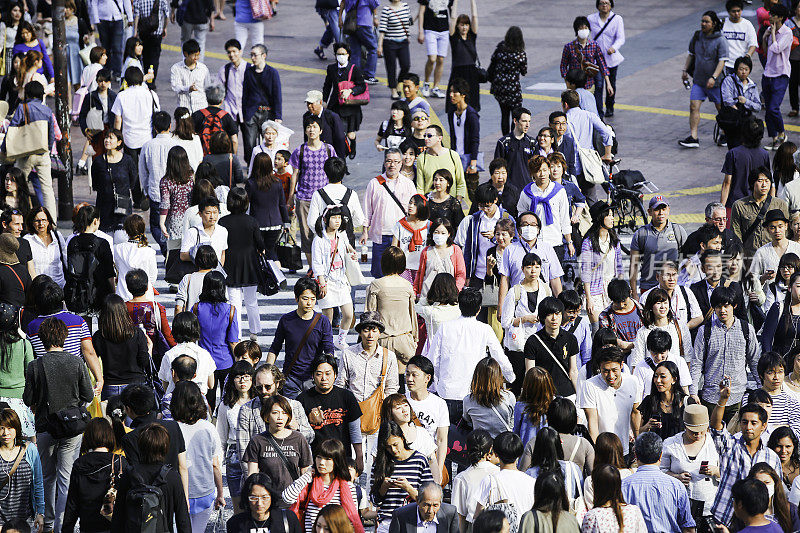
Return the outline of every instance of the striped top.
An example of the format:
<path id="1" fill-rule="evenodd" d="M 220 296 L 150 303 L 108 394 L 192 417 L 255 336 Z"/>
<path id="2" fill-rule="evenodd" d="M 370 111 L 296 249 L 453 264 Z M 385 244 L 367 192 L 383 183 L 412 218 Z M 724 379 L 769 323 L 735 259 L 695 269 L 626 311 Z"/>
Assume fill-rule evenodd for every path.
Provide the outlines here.
<path id="1" fill-rule="evenodd" d="M 63 321 L 67 327 L 68 333 L 63 350 L 78 357 L 82 356 L 81 342 L 84 340 L 92 340 L 91 334 L 85 320 L 81 317 L 67 311 L 61 311 L 57 313 L 49 315 L 41 315 L 31 321 L 28 326 L 26 332 L 34 350 L 36 358 L 43 356 L 46 352 L 43 344 L 38 335 L 39 327 L 46 318 L 55 317 Z"/>
<path id="2" fill-rule="evenodd" d="M 290 505 L 296 502 L 303 488 L 307 487 L 312 481 L 313 469 L 310 469 L 287 487 L 282 494 L 282 498 L 286 504 Z M 312 531 L 317 517 L 321 509 L 312 502 L 310 500 L 306 509 L 304 520 L 304 531 L 308 532 Z M 327 504 L 332 505 L 341 505 L 340 494 L 338 490 Z M 355 486 L 352 482 L 348 482 L 354 504 L 358 508 L 357 503 L 357 494 Z"/>
<path id="3" fill-rule="evenodd" d="M 770 393 L 773 402 L 768 421 L 768 427 L 771 431 L 780 426 L 789 426 L 796 435 L 800 436 L 800 401 L 787 389 L 782 386 L 780 392 L 776 394 Z M 742 400 L 743 406 L 749 402 L 749 394 L 746 393 Z"/>
<path id="4" fill-rule="evenodd" d="M 409 31 L 413 22 L 410 15 L 410 11 L 408 3 L 402 2 L 399 8 L 394 9 L 388 5 L 382 7 L 378 29 L 379 32 L 384 33 L 384 40 L 399 41 L 399 42 L 407 40 L 409 36 Z"/>
<path id="5" fill-rule="evenodd" d="M 34 482 L 32 468 L 22 453 L 23 457 L 10 481 L 0 491 L 0 520 L 4 523 L 18 519 L 28 519 L 31 515 L 33 507 L 31 486 Z M 7 473 L 12 469 L 16 457 L 8 462 L 0 456 L 0 473 L 3 479 L 8 479 Z"/>
<path id="6" fill-rule="evenodd" d="M 423 483 L 429 482 L 433 482 L 433 478 L 428 461 L 423 455 L 415 451 L 409 458 L 404 461 L 396 461 L 390 477 L 395 478 L 405 478 L 417 491 Z M 404 489 L 397 487 L 390 487 L 380 502 L 376 502 L 378 506 L 378 522 L 391 518 L 394 511 L 400 507 L 409 503 L 409 495 Z M 375 478 L 374 467 L 373 469 L 373 479 Z"/>

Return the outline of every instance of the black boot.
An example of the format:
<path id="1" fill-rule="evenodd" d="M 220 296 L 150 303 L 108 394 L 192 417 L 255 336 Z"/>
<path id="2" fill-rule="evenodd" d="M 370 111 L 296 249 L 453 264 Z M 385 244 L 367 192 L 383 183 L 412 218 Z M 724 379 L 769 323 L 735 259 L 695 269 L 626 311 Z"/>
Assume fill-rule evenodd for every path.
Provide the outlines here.
<path id="1" fill-rule="evenodd" d="M 356 139 L 349 139 L 350 149 L 348 156 L 350 159 L 354 159 L 356 156 Z"/>

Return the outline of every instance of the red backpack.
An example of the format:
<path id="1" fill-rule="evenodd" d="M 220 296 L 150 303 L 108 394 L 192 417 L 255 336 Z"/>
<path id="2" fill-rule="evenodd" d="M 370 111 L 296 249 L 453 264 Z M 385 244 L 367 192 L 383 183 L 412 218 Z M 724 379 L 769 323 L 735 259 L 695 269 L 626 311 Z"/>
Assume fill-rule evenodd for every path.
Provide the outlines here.
<path id="1" fill-rule="evenodd" d="M 222 118 L 229 114 L 225 110 L 221 109 L 212 114 L 208 109 L 201 109 L 200 111 L 204 117 L 202 125 L 199 133 L 204 155 L 208 155 L 210 152 L 210 144 L 212 134 L 218 131 L 224 131 L 222 124 Z"/>

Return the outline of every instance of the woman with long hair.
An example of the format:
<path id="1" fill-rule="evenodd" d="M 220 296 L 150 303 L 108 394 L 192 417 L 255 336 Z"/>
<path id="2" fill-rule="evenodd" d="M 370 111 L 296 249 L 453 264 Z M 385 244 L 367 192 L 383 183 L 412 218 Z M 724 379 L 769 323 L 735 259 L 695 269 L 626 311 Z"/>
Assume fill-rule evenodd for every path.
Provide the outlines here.
<path id="1" fill-rule="evenodd" d="M 189 110 L 185 107 L 177 107 L 174 112 L 174 121 L 175 125 L 173 130 L 172 137 L 176 144 L 184 148 L 187 154 L 191 168 L 195 170 L 203 159 L 203 147 L 199 136 L 195 131 L 194 123 Z"/>
<path id="2" fill-rule="evenodd" d="M 798 510 L 796 505 L 788 501 L 785 489 L 777 472 L 767 462 L 759 462 L 752 466 L 747 477 L 751 479 L 756 479 L 763 482 L 767 487 L 770 497 L 770 501 L 766 516 L 770 520 L 777 523 L 785 533 L 790 533 L 800 530 L 800 517 L 798 517 Z M 734 520 L 735 524 L 739 520 Z"/>
<path id="3" fill-rule="evenodd" d="M 380 19 L 377 30 L 378 34 L 377 51 L 379 56 L 383 56 L 392 100 L 397 101 L 401 96 L 398 91 L 398 79 L 402 83 L 410 68 L 409 31 L 413 24 L 413 19 L 408 4 L 401 0 L 392 0 L 381 8 Z M 400 68 L 399 77 L 396 70 L 398 63 Z"/>
<path id="4" fill-rule="evenodd" d="M 764 324 L 762 336 L 762 352 L 775 351 L 785 356 L 794 348 L 800 335 L 800 329 L 797 325 L 797 317 L 800 317 L 800 272 L 795 272 L 790 278 L 785 297 L 783 301 L 774 303 L 768 313 Z"/>
<path id="5" fill-rule="evenodd" d="M 239 509 L 240 491 L 242 483 L 242 466 L 236 450 L 236 434 L 240 407 L 251 400 L 254 394 L 253 384 L 254 368 L 248 360 L 241 360 L 234 363 L 229 372 L 223 391 L 221 401 L 217 409 L 216 420 L 216 427 L 222 444 L 225 460 L 227 482 L 234 509 Z"/>
<path id="6" fill-rule="evenodd" d="M 32 203 L 28 183 L 24 173 L 18 168 L 11 166 L 6 169 L 4 181 L 4 193 L 0 205 L 1 210 L 12 209 L 18 209 L 26 220 L 32 208 Z"/>
<path id="7" fill-rule="evenodd" d="M 144 383 L 150 378 L 155 379 L 155 370 L 151 364 L 152 344 L 143 330 L 135 326 L 121 297 L 115 294 L 107 296 L 98 320 L 98 330 L 93 334 L 92 342 L 103 365 L 104 384 L 101 399 L 106 400 L 121 393 L 128 384 Z"/>
<path id="8" fill-rule="evenodd" d="M 493 439 L 486 429 L 476 429 L 467 436 L 466 443 L 466 451 L 470 466 L 464 470 L 459 471 L 453 480 L 451 500 L 459 515 L 460 531 L 468 531 L 474 520 L 474 513 L 476 509 L 480 482 L 485 478 L 498 472 L 497 459 L 492 450 Z"/>
<path id="9" fill-rule="evenodd" d="M 416 354 L 418 349 L 419 327 L 414 309 L 415 297 L 412 285 L 402 274 L 406 271 L 406 256 L 400 248 L 392 246 L 384 250 L 381 260 L 382 277 L 371 282 L 366 291 L 365 311 L 375 311 L 380 313 L 385 329 L 380 336 L 379 344 L 394 352 L 397 357 L 399 376 L 404 376 L 406 362 Z"/>
<path id="10" fill-rule="evenodd" d="M 243 187 L 234 187 L 228 195 L 227 204 L 229 215 L 222 217 L 219 221 L 219 225 L 228 231 L 227 249 L 225 253 L 224 268 L 227 276 L 226 281 L 228 297 L 232 305 L 240 312 L 244 307 L 247 312 L 248 326 L 251 340 L 256 340 L 262 329 L 256 291 L 259 279 L 259 268 L 258 255 L 264 253 L 265 247 L 258 221 L 247 213 L 250 199 Z M 237 326 L 241 337 L 241 320 L 239 320 Z"/>
<path id="11" fill-rule="evenodd" d="M 114 453 L 117 443 L 111 422 L 106 418 L 98 417 L 90 420 L 83 434 L 80 455 L 73 464 L 62 527 L 62 531 L 69 532 L 74 531 L 76 523 L 80 519 L 80 531 L 95 533 L 107 532 L 110 528 L 108 509 L 105 505 L 105 496 L 111 486 L 116 486 L 123 471 L 128 469 L 129 465 L 125 457 Z"/>
<path id="12" fill-rule="evenodd" d="M 790 278 L 794 272 L 800 272 L 800 258 L 797 254 L 790 252 L 786 252 L 780 258 L 775 277 L 764 286 L 765 299 L 762 308 L 764 318 L 775 302 L 784 302 L 788 288 Z"/>
<path id="13" fill-rule="evenodd" d="M 400 248 L 406 256 L 406 268 L 400 275 L 413 284 L 418 269 L 421 252 L 427 239 L 429 214 L 428 203 L 423 195 L 417 194 L 410 198 L 406 211 L 407 215 L 396 223 L 392 231 L 392 246 Z"/>
<path id="14" fill-rule="evenodd" d="M 9 75 L 12 70 L 12 58 L 22 52 L 15 52 L 13 51 L 19 26 L 26 16 L 24 6 L 21 2 L 15 2 L 9 4 L 6 11 L 2 13 L 2 22 L 0 22 L 0 33 L 3 37 L 3 41 L 2 45 L 5 52 L 3 56 L 0 60 L 4 60 L 4 71 L 5 75 Z M 13 105 L 11 109 L 16 108 Z"/>
<path id="15" fill-rule="evenodd" d="M 43 74 L 40 72 L 43 61 L 42 54 L 36 50 L 30 50 L 25 55 L 21 62 L 19 71 L 17 73 L 17 80 L 18 98 L 23 101 L 27 98 L 23 89 L 28 82 L 35 81 L 41 83 L 44 89 L 45 95 L 52 95 L 53 89 L 53 85 L 49 85 Z"/>
<path id="16" fill-rule="evenodd" d="M 22 68 L 25 54 L 18 52 L 11 57 L 7 70 L 5 75 L 0 83 L 0 100 L 8 102 L 9 106 L 8 115 L 12 114 L 19 104 L 18 75 Z M 6 51 L 10 51 L 9 47 Z"/>
<path id="17" fill-rule="evenodd" d="M 13 409 L 6 408 L 0 411 L 0 458 L 0 464 L 5 480 L 3 489 L 4 496 L 0 501 L 0 514 L 5 522 L 20 519 L 34 523 L 37 531 L 43 531 L 45 507 L 43 473 L 39 453 L 35 444 L 26 442 L 23 436 L 19 418 Z M 12 476 L 11 471 L 18 459 L 20 459 Z"/>
<path id="18" fill-rule="evenodd" d="M 15 41 L 12 51 L 12 55 L 21 52 L 26 54 L 30 51 L 38 52 L 41 56 L 42 63 L 37 69 L 40 74 L 43 74 L 47 83 L 54 83 L 54 71 L 52 63 L 44 43 L 37 39 L 36 32 L 31 23 L 26 20 L 21 20 L 18 25 Z"/>
<path id="19" fill-rule="evenodd" d="M 454 183 L 454 179 L 451 172 L 446 169 L 440 169 L 434 172 L 432 180 L 432 191 L 427 194 L 427 218 L 432 221 L 439 219 L 443 219 L 448 220 L 453 228 L 457 229 L 464 218 L 464 212 L 460 201 L 450 194 Z"/>
<path id="20" fill-rule="evenodd" d="M 250 178 L 244 186 L 250 198 L 250 213 L 258 222 L 264 243 L 266 257 L 270 260 L 278 260 L 276 248 L 282 229 L 290 225 L 291 219 L 288 210 L 281 180 L 275 175 L 271 158 L 266 152 L 257 153 L 252 159 Z"/>
<path id="21" fill-rule="evenodd" d="M 404 430 L 395 422 L 387 418 L 383 418 L 379 432 L 377 452 L 373 468 L 371 494 L 375 501 L 380 502 L 378 506 L 378 533 L 387 533 L 393 512 L 410 500 L 415 501 L 418 496 L 418 489 L 423 483 L 434 481 L 428 460 L 421 454 L 410 447 L 406 438 Z"/>
<path id="22" fill-rule="evenodd" d="M 599 435 L 595 442 L 595 451 L 594 468 L 591 475 L 584 480 L 584 502 L 588 510 L 595 506 L 595 495 L 593 479 L 594 474 L 600 466 L 609 465 L 617 469 L 619 476 L 623 479 L 634 473 L 626 465 L 622 444 L 620 439 L 615 433 L 605 432 Z"/>
<path id="23" fill-rule="evenodd" d="M 526 444 L 539 430 L 547 425 L 546 414 L 556 392 L 552 378 L 547 370 L 539 367 L 533 367 L 526 372 L 521 387 L 521 392 L 513 410 L 513 431 L 519 435 Z"/>
<path id="24" fill-rule="evenodd" d="M 357 533 L 365 533 L 356 506 L 357 496 L 355 486 L 351 481 L 343 444 L 335 439 L 328 439 L 316 444 L 313 467 L 304 473 L 283 491 L 282 496 L 283 502 L 289 506 L 303 525 L 304 531 L 311 531 L 318 515 L 323 508 L 330 504 L 341 505 Z"/>
<path id="25" fill-rule="evenodd" d="M 608 284 L 612 279 L 623 276 L 622 252 L 619 238 L 614 230 L 614 215 L 610 205 L 604 201 L 599 201 L 592 205 L 589 211 L 592 219 L 592 225 L 585 236 L 581 246 L 580 260 L 581 278 L 586 296 L 587 313 L 592 324 L 597 324 L 600 312 L 611 304 L 607 291 Z"/>
<path id="26" fill-rule="evenodd" d="M 204 278 L 202 291 L 199 297 L 199 301 L 192 307 L 191 312 L 197 316 L 200 328 L 200 334 L 199 345 L 209 352 L 216 366 L 214 373 L 216 384 L 222 385 L 227 377 L 228 371 L 233 364 L 232 354 L 234 346 L 239 340 L 238 314 L 236 308 L 227 301 L 225 286 L 225 279 L 222 273 L 215 271 L 210 271 Z M 209 405 L 216 405 L 216 386 L 208 390 Z"/>
<path id="27" fill-rule="evenodd" d="M 102 135 L 104 152 L 101 156 L 94 158 L 91 170 L 91 182 L 92 188 L 97 194 L 96 205 L 100 212 L 100 229 L 109 234 L 114 234 L 114 242 L 119 243 L 125 239 L 122 228 L 126 215 L 120 212 L 132 213 L 132 206 L 131 193 L 132 187 L 138 178 L 138 168 L 132 157 L 122 151 L 122 135 L 120 131 L 115 129 L 109 129 Z M 124 198 L 130 202 L 124 203 L 117 200 Z"/>
<path id="28" fill-rule="evenodd" d="M 149 285 L 147 292 L 149 298 L 153 298 L 153 287 L 157 279 L 157 271 L 156 250 L 148 245 L 148 241 L 145 234 L 146 228 L 144 220 L 139 214 L 133 214 L 126 217 L 123 224 L 124 232 L 127 237 L 127 241 L 115 243 L 113 251 L 114 259 L 117 269 L 117 282 L 116 293 L 126 301 L 132 299 L 132 293 L 127 289 L 126 278 L 127 273 L 136 268 L 141 269 L 147 274 Z"/>
<path id="29" fill-rule="evenodd" d="M 564 481 L 564 487 L 570 500 L 574 499 L 582 493 L 583 476 L 581 471 L 575 463 L 565 459 L 560 437 L 557 431 L 549 427 L 544 427 L 537 433 L 532 455 L 532 465 L 525 473 L 536 479 L 541 475 L 553 473 L 561 477 Z"/>
<path id="30" fill-rule="evenodd" d="M 57 231 L 57 227 L 50 213 L 43 206 L 38 206 L 29 212 L 26 218 L 26 225 L 27 233 L 24 237 L 30 244 L 35 269 L 37 273 L 49 275 L 62 289 L 65 285 L 66 253 L 66 243 L 61 233 Z"/>
<path id="31" fill-rule="evenodd" d="M 449 26 L 449 39 L 452 56 L 452 62 L 446 95 L 446 112 L 449 113 L 455 108 L 449 98 L 455 79 L 462 79 L 466 82 L 469 89 L 465 95 L 470 106 L 477 111 L 481 111 L 480 98 L 480 75 L 478 70 L 480 65 L 476 45 L 478 25 L 477 0 L 470 0 L 471 16 L 464 13 L 454 16 L 458 11 L 458 0 L 452 5 Z"/>
<path id="32" fill-rule="evenodd" d="M 189 198 L 193 188 L 193 178 L 194 174 L 185 149 L 181 146 L 174 146 L 168 151 L 165 176 L 160 180 L 159 225 L 166 245 L 162 247 L 162 252 L 169 256 L 167 262 L 166 271 L 178 257 L 186 212 L 189 206 Z"/>
<path id="33" fill-rule="evenodd" d="M 639 414 L 645 422 L 642 426 L 641 431 L 653 431 L 665 439 L 683 431 L 683 412 L 686 395 L 680 384 L 680 376 L 677 365 L 669 360 L 658 363 L 653 372 L 650 392 L 642 401 L 638 407 Z"/>
<path id="34" fill-rule="evenodd" d="M 426 335 L 419 335 L 417 354 L 425 353 L 429 343 L 443 323 L 459 318 L 461 314 L 458 305 L 458 289 L 454 276 L 448 273 L 439 273 L 434 278 L 425 301 L 421 299 L 414 304 L 414 311 L 424 322 L 424 328 L 420 328 Z"/>
<path id="35" fill-rule="evenodd" d="M 670 360 L 679 360 L 690 361 L 693 355 L 692 339 L 686 322 L 677 318 L 671 308 L 669 293 L 657 286 L 649 292 L 645 303 L 642 316 L 643 326 L 637 332 L 634 342 L 634 346 L 629 359 L 630 366 L 635 369 L 639 365 L 644 362 L 648 355 L 647 341 L 651 333 L 656 330 L 666 331 L 671 337 L 671 347 L 669 351 Z"/>
<path id="36" fill-rule="evenodd" d="M 411 113 L 407 103 L 402 100 L 397 100 L 391 103 L 390 117 L 381 123 L 375 141 L 376 149 L 380 152 L 390 148 L 398 148 L 407 138 L 411 136 L 413 131 L 411 127 Z"/>
<path id="37" fill-rule="evenodd" d="M 511 116 L 512 110 L 522 106 L 522 96 L 520 78 L 527 74 L 527 57 L 525 51 L 525 44 L 522 31 L 519 26 L 511 26 L 507 31 L 503 40 L 497 46 L 491 57 L 490 64 L 487 72 L 491 87 L 490 91 L 498 102 L 500 109 L 500 123 L 502 135 L 507 135 L 511 131 L 512 125 Z"/>
<path id="38" fill-rule="evenodd" d="M 552 523 L 552 533 L 579 533 L 580 525 L 570 510 L 570 501 L 561 476 L 558 472 L 549 472 L 537 476 L 534 492 L 534 504 L 531 510 L 522 515 L 518 533 L 536 533 L 540 528 L 539 524 Z"/>
<path id="39" fill-rule="evenodd" d="M 33 360 L 34 356 L 33 348 L 28 339 L 20 336 L 17 308 L 8 304 L 0 303 L 0 376 L 3 385 L 0 389 L 0 401 L 5 403 L 16 412 L 21 424 L 21 437 L 30 438 L 35 436 L 34 416 L 31 410 L 22 400 L 25 387 L 25 373 L 29 363 Z"/>
<path id="40" fill-rule="evenodd" d="M 355 530 L 353 525 L 350 521 L 344 509 L 341 505 L 331 504 L 324 507 L 317 516 L 314 525 L 313 533 L 354 533 Z"/>
<path id="41" fill-rule="evenodd" d="M 594 498 L 595 506 L 587 512 L 583 520 L 582 533 L 606 533 L 613 531 L 632 533 L 645 533 L 647 529 L 641 512 L 637 506 L 632 504 L 626 504 L 621 489 L 621 472 L 617 467 L 609 464 L 601 464 L 593 470 L 592 476 L 597 482 L 597 487 Z"/>
<path id="42" fill-rule="evenodd" d="M 430 289 L 430 285 L 437 274 L 445 272 L 454 276 L 459 291 L 466 285 L 466 270 L 462 251 L 460 247 L 454 243 L 456 229 L 448 219 L 438 218 L 431 221 L 428 230 L 428 235 L 425 248 L 421 251 L 419 268 L 414 283 L 415 293 L 422 299 L 426 297 Z"/>
<path id="43" fill-rule="evenodd" d="M 789 206 L 790 212 L 800 209 L 800 199 L 797 195 L 799 191 L 796 183 L 794 187 L 787 187 L 791 182 L 800 176 L 794 156 L 797 149 L 797 145 L 790 141 L 785 141 L 778 147 L 773 158 L 772 167 L 773 175 L 776 186 L 776 196 L 785 200 Z"/>
<path id="44" fill-rule="evenodd" d="M 191 381 L 183 381 L 176 383 L 170 404 L 170 410 L 174 419 L 180 427 L 185 443 L 187 465 L 191 465 L 189 472 L 188 495 L 192 533 L 204 533 L 213 509 L 225 508 L 220 460 L 222 456 L 222 448 L 219 435 L 209 420 L 208 406 L 197 384 Z"/>
<path id="45" fill-rule="evenodd" d="M 470 385 L 470 394 L 463 399 L 463 419 L 473 427 L 483 428 L 489 431 L 493 438 L 504 431 L 509 431 L 513 428 L 514 422 L 515 397 L 512 392 L 504 388 L 505 382 L 498 362 L 489 356 L 477 362 Z"/>
<path id="46" fill-rule="evenodd" d="M 224 131 L 217 131 L 211 134 L 210 145 L 210 153 L 204 156 L 202 161 L 211 163 L 216 169 L 221 181 L 228 189 L 232 189 L 235 185 L 240 184 L 245 182 L 243 170 L 238 157 L 233 152 L 233 145 L 230 136 Z"/>
<path id="47" fill-rule="evenodd" d="M 779 426 L 771 432 L 767 446 L 775 452 L 780 458 L 782 467 L 781 469 L 785 490 L 790 490 L 795 479 L 800 473 L 800 445 L 797 437 L 793 430 L 787 426 Z"/>
<path id="48" fill-rule="evenodd" d="M 273 481 L 274 488 L 280 492 L 284 490 L 311 467 L 312 459 L 307 440 L 299 431 L 290 429 L 292 418 L 292 409 L 287 399 L 278 394 L 265 399 L 261 406 L 261 416 L 266 425 L 266 431 L 252 437 L 241 459 L 242 465 L 247 467 L 248 476 L 259 471 L 268 474 Z M 285 459 L 275 456 L 273 445 L 279 443 Z"/>
<path id="49" fill-rule="evenodd" d="M 433 438 L 425 429 L 415 423 L 416 417 L 408 400 L 403 394 L 397 393 L 388 396 L 384 399 L 381 410 L 381 421 L 392 421 L 400 427 L 403 432 L 405 440 L 410 449 L 419 453 L 428 460 L 435 479 L 439 481 L 442 466 L 438 462 L 436 458 L 436 444 Z"/>

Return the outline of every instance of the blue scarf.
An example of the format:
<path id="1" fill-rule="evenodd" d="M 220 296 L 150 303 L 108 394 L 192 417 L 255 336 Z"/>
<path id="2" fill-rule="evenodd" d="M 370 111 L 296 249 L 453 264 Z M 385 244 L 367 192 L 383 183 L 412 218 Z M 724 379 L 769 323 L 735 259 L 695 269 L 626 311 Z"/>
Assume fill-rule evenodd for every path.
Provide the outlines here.
<path id="1" fill-rule="evenodd" d="M 533 195 L 532 188 L 535 184 L 532 182 L 525 186 L 523 191 L 531 200 L 530 211 L 535 213 L 537 208 L 541 203 L 544 213 L 544 225 L 550 225 L 554 222 L 552 210 L 550 203 L 551 199 L 560 191 L 564 188 L 562 185 L 556 182 L 550 182 L 554 185 L 552 191 L 545 197 Z"/>

